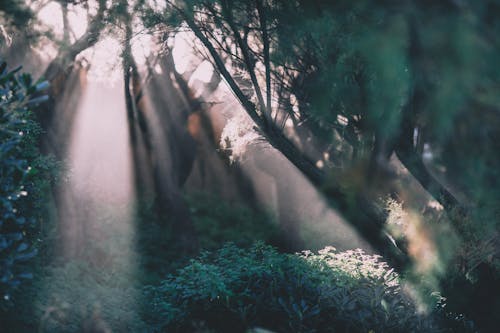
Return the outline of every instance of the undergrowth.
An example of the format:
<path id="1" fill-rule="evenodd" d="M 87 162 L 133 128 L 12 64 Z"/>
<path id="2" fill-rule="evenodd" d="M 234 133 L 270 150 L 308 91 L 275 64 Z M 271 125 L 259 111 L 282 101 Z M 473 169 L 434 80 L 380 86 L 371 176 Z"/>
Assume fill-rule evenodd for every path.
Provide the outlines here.
<path id="1" fill-rule="evenodd" d="M 186 266 L 167 278 L 160 285 L 146 287 L 146 291 L 153 300 L 149 321 L 153 322 L 155 331 L 180 332 L 195 332 L 199 326 L 219 332 L 243 332 L 252 327 L 263 327 L 278 332 L 444 332 L 443 327 L 451 327 L 444 313 L 442 299 L 437 299 L 434 310 L 429 313 L 420 313 L 412 298 L 406 293 L 398 275 L 376 256 L 364 254 L 361 250 L 338 252 L 333 248 L 327 248 L 316 254 L 309 252 L 294 255 L 280 253 L 270 246 L 259 243 L 247 249 L 230 244 L 215 252 L 206 252 Z M 467 326 L 455 322 L 451 332 L 467 331 Z"/>

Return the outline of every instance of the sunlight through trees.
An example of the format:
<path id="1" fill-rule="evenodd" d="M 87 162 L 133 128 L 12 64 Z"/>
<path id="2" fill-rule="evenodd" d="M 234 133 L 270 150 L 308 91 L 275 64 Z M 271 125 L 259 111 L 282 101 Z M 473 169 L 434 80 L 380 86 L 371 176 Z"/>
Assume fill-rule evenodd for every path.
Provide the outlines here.
<path id="1" fill-rule="evenodd" d="M 186 0 L 2 0 L 0 8 L 0 330 L 10 332 L 245 332 L 268 330 L 279 332 L 497 332 L 500 307 L 499 178 L 500 163 L 499 30 L 500 5 L 497 0 L 473 2 L 454 1 Z"/>

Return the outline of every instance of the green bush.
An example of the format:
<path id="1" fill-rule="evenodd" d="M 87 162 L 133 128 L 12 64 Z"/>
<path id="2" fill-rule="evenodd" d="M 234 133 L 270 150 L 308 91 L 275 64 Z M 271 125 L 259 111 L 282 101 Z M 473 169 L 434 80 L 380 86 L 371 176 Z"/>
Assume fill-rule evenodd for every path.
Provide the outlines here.
<path id="1" fill-rule="evenodd" d="M 239 246 L 249 246 L 258 240 L 277 246 L 279 245 L 279 239 L 278 230 L 271 218 L 262 212 L 257 211 L 241 203 L 230 203 L 211 193 L 198 192 L 183 195 L 189 207 L 196 237 L 200 250 L 214 250 L 220 248 L 225 242 L 232 242 Z M 191 258 L 185 255 L 175 246 L 176 236 L 172 231 L 167 217 L 157 215 L 153 203 L 147 200 L 138 200 L 136 207 L 135 225 L 136 235 L 136 244 L 141 267 L 145 271 L 141 275 L 141 281 L 146 284 L 155 284 L 162 280 L 166 274 L 171 273 L 177 269 L 186 265 Z"/>
<path id="2" fill-rule="evenodd" d="M 377 256 L 367 255 L 360 250 L 339 253 L 333 248 L 327 248 L 316 254 L 306 252 L 297 255 L 281 254 L 271 247 L 259 243 L 248 249 L 239 248 L 232 244 L 226 246 L 214 253 L 205 253 L 175 274 L 168 277 L 159 286 L 146 288 L 153 300 L 152 320 L 157 331 L 180 332 L 189 332 L 200 326 L 220 332 L 243 332 L 249 328 L 259 326 L 279 332 L 438 332 L 444 321 L 439 321 L 438 310 L 431 314 L 423 314 L 403 289 L 398 275 L 388 268 Z"/>
<path id="3" fill-rule="evenodd" d="M 214 250 L 220 248 L 225 242 L 232 242 L 239 246 L 245 247 L 250 246 L 256 241 L 262 241 L 269 244 L 278 245 L 280 242 L 278 228 L 272 219 L 264 213 L 251 208 L 241 203 L 231 203 L 224 200 L 217 196 L 206 193 L 200 192 L 186 196 L 194 226 L 198 236 L 201 250 Z"/>
<path id="4" fill-rule="evenodd" d="M 34 83 L 28 74 L 18 74 L 20 68 L 8 72 L 6 62 L 0 61 L 0 294 L 2 298 L 0 302 L 1 309 L 10 303 L 12 293 L 24 280 L 32 278 L 32 273 L 28 265 L 29 261 L 37 254 L 37 245 L 40 229 L 39 223 L 43 217 L 44 194 L 48 188 L 47 175 L 53 164 L 49 158 L 43 157 L 39 154 L 37 140 L 41 131 L 34 119 L 34 115 L 29 111 L 29 107 L 45 100 L 46 96 L 39 96 L 41 91 L 47 87 L 47 82 Z"/>

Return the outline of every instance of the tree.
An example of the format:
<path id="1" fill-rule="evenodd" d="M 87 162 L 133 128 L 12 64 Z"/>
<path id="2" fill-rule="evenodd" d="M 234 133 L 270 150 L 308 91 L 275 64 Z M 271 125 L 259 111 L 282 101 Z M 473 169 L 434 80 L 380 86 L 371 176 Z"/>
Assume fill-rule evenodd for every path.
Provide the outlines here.
<path id="1" fill-rule="evenodd" d="M 405 190 L 392 185 L 400 180 L 393 161 L 394 156 L 432 197 L 443 207 L 463 242 L 462 248 L 476 248 L 466 255 L 462 273 L 475 271 L 481 261 L 498 267 L 498 210 L 495 206 L 500 194 L 497 186 L 500 161 L 498 150 L 500 101 L 494 95 L 499 83 L 496 61 L 500 50 L 498 40 L 493 33 L 499 29 L 492 17 L 500 8 L 495 0 L 473 5 L 448 1 L 440 2 L 388 1 L 374 3 L 369 1 L 224 1 L 193 1 L 170 1 L 163 12 L 151 10 L 152 24 L 185 24 L 209 52 L 210 59 L 265 139 L 285 156 L 314 184 L 323 190 L 332 202 L 363 235 L 398 268 L 408 267 L 408 257 L 395 248 L 383 232 L 387 215 L 379 198 L 390 196 L 401 201 Z M 323 168 L 316 166 L 317 156 L 298 149 L 294 142 L 309 136 L 319 143 Z M 286 120 L 292 121 L 295 136 L 287 135 Z M 409 202 L 406 206 L 417 210 L 422 209 Z M 404 243 L 398 247 L 406 253 Z"/>
<path id="2" fill-rule="evenodd" d="M 137 1 L 133 7 L 146 15 L 141 18 L 150 27 L 167 25 L 168 30 L 189 28 L 206 49 L 214 66 L 227 83 L 261 135 L 299 169 L 393 265 L 403 271 L 411 265 L 416 256 L 406 245 L 409 239 L 394 240 L 386 231 L 387 212 L 384 201 L 388 196 L 401 202 L 411 191 L 404 188 L 399 171 L 402 167 L 442 206 L 463 242 L 463 275 L 471 275 L 483 264 L 498 268 L 499 176 L 500 158 L 498 154 L 500 131 L 498 88 L 500 75 L 497 63 L 500 47 L 497 37 L 500 27 L 494 18 L 500 11 L 498 1 L 490 0 L 475 4 L 452 1 L 373 1 L 269 0 L 186 0 L 168 2 L 165 8 L 148 7 L 146 1 Z M 131 135 L 143 141 L 149 166 L 156 176 L 162 174 L 153 162 L 148 129 L 141 108 L 142 90 L 138 71 L 131 55 L 132 15 L 126 2 L 109 3 L 99 0 L 97 12 L 90 18 L 87 32 L 72 44 L 66 29 L 58 55 L 47 69 L 45 76 L 52 81 L 53 96 L 57 96 L 57 89 L 64 86 L 77 54 L 94 44 L 108 23 L 120 26 L 125 37 L 123 57 L 125 90 Z M 16 13 L 19 2 L 9 1 L 0 10 Z M 410 200 L 403 204 L 418 213 L 421 207 Z M 51 124 L 50 105 L 46 108 L 49 113 L 43 124 Z M 69 1 L 59 1 L 64 11 Z M 173 177 L 181 183 L 183 177 Z"/>

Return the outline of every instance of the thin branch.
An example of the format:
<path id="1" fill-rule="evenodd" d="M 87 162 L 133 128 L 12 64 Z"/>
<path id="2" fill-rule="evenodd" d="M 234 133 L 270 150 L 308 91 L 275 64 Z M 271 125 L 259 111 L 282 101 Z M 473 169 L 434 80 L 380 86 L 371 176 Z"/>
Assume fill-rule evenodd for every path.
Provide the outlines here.
<path id="1" fill-rule="evenodd" d="M 248 45 L 242 38 L 233 20 L 232 10 L 229 6 L 229 2 L 222 1 L 222 7 L 225 12 L 227 17 L 228 23 L 232 30 L 237 43 L 241 50 L 253 87 L 257 97 L 261 112 L 265 120 L 268 122 L 268 115 L 266 111 L 266 107 L 264 99 L 256 76 L 254 70 L 254 65 L 251 60 Z"/>
<path id="2" fill-rule="evenodd" d="M 262 0 L 256 0 L 256 5 L 259 17 L 262 35 L 263 42 L 264 60 L 265 69 L 266 91 L 266 101 L 267 113 L 271 116 L 272 109 L 271 108 L 271 77 L 270 54 L 270 48 L 268 36 L 267 25 L 265 13 L 265 9 Z"/>
<path id="3" fill-rule="evenodd" d="M 203 31 L 209 35 L 210 35 L 211 39 L 214 40 L 218 47 L 228 55 L 233 58 L 237 59 L 238 61 L 242 62 L 244 61 L 241 57 L 236 54 L 232 53 L 227 47 L 224 47 L 224 45 L 222 45 L 221 41 L 218 40 L 214 34 L 214 32 L 209 29 L 203 29 Z"/>

